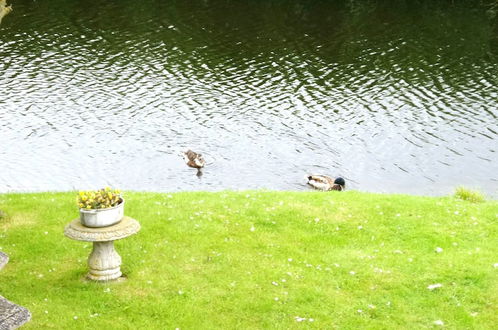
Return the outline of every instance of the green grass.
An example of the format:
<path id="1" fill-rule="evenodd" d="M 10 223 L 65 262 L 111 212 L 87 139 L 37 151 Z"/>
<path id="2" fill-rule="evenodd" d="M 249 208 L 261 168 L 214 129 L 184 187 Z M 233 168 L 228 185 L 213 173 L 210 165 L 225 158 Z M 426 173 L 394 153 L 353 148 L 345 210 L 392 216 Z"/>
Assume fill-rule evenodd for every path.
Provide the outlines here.
<path id="1" fill-rule="evenodd" d="M 476 190 L 474 190 L 461 186 L 456 188 L 454 196 L 457 198 L 467 201 L 478 203 L 479 202 L 483 202 L 485 199 L 484 195 L 480 192 Z"/>
<path id="2" fill-rule="evenodd" d="M 100 284 L 83 281 L 92 244 L 70 240 L 63 235 L 63 227 L 78 215 L 75 205 L 76 193 L 0 194 L 0 207 L 7 215 L 0 223 L 0 248 L 10 256 L 10 262 L 0 273 L 0 294 L 29 309 L 34 316 L 25 329 L 53 328 L 132 329 L 286 329 L 290 328 L 351 329 L 406 329 L 438 327 L 433 322 L 440 319 L 450 329 L 493 329 L 498 322 L 498 202 L 473 203 L 450 197 L 440 198 L 359 193 L 282 192 L 247 191 L 211 193 L 199 192 L 168 194 L 126 192 L 126 214 L 140 221 L 142 229 L 138 234 L 117 242 L 116 247 L 123 260 L 122 270 L 127 277 L 125 282 Z M 443 287 L 430 291 L 427 286 L 438 283 Z M 307 318 L 299 323 L 295 317 Z"/>

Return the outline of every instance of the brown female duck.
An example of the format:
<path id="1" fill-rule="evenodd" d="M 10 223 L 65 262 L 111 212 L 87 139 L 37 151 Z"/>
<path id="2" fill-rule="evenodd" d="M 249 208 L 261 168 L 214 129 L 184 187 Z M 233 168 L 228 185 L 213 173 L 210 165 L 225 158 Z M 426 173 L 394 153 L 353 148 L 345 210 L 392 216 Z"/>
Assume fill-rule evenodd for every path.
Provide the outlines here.
<path id="1" fill-rule="evenodd" d="M 0 24 L 3 18 L 3 17 L 10 13 L 13 9 L 12 10 L 12 5 L 7 6 L 6 1 L 7 0 L 0 0 Z"/>
<path id="2" fill-rule="evenodd" d="M 183 152 L 183 155 L 185 163 L 190 167 L 195 168 L 199 170 L 204 167 L 206 162 L 205 161 L 201 154 L 199 154 L 191 150 L 186 150 L 188 151 Z"/>

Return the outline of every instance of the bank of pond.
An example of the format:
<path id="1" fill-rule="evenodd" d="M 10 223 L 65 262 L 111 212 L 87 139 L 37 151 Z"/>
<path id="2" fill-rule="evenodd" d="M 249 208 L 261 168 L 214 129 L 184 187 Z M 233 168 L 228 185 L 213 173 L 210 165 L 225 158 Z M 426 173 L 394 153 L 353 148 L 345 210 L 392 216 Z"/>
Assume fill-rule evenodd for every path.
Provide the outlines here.
<path id="1" fill-rule="evenodd" d="M 123 277 L 121 281 L 97 283 L 84 279 L 88 270 L 87 259 L 93 244 L 67 239 L 63 232 L 65 225 L 78 217 L 75 192 L 0 194 L 0 250 L 8 254 L 11 259 L 0 273 L 0 294 L 28 309 L 33 316 L 25 328 L 216 328 L 292 328 L 304 323 L 308 326 L 319 328 L 413 328 L 439 326 L 490 329 L 497 323 L 496 309 L 498 298 L 498 201 L 470 202 L 453 197 L 428 197 L 363 193 L 355 191 L 326 192 L 223 191 L 171 193 L 125 192 L 125 215 L 137 220 L 142 228 L 137 234 L 114 243 L 121 257 Z"/>

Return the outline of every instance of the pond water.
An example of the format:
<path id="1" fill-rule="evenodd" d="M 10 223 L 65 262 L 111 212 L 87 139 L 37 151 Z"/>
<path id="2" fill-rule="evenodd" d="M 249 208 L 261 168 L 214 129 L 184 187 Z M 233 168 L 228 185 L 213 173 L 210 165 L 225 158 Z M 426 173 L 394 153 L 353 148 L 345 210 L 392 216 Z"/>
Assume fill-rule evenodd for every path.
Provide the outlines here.
<path id="1" fill-rule="evenodd" d="M 248 189 L 306 190 L 305 174 L 314 173 L 345 176 L 349 188 L 366 191 L 438 195 L 450 193 L 457 184 L 478 188 L 490 195 L 498 194 L 498 20 L 475 1 L 348 1 L 255 1 L 203 0 L 151 1 L 108 0 L 104 1 L 15 0 L 13 12 L 4 18 L 0 27 L 0 192 L 83 189 L 110 185 L 124 189 L 158 191 Z M 204 153 L 209 163 L 200 177 L 184 164 L 178 153 L 187 148 Z"/>

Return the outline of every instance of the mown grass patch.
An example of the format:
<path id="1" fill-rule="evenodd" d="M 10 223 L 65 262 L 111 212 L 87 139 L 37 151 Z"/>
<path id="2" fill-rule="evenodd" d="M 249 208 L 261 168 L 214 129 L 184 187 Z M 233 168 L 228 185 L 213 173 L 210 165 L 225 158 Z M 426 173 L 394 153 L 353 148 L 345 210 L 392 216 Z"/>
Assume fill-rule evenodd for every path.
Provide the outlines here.
<path id="1" fill-rule="evenodd" d="M 123 260 L 122 271 L 128 277 L 125 282 L 101 284 L 84 281 L 91 244 L 69 240 L 63 236 L 63 227 L 78 215 L 75 205 L 75 193 L 0 194 L 0 207 L 8 216 L 0 221 L 0 248 L 10 256 L 10 261 L 0 274 L 0 293 L 9 299 L 30 309 L 34 318 L 25 328 L 180 328 L 184 329 L 235 328 L 420 328 L 433 327 L 438 320 L 451 328 L 492 328 L 497 324 L 498 292 L 498 202 L 473 203 L 449 197 L 441 198 L 370 194 L 351 191 L 342 193 L 249 191 L 212 193 L 198 192 L 167 194 L 126 192 L 126 214 L 140 221 L 143 229 L 136 235 L 115 243 Z M 431 284 L 442 284 L 440 288 L 429 290 Z"/>

